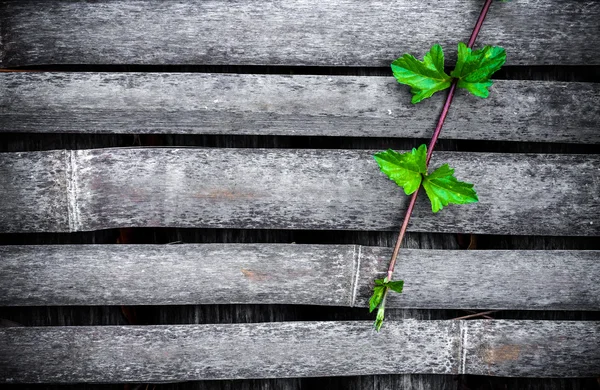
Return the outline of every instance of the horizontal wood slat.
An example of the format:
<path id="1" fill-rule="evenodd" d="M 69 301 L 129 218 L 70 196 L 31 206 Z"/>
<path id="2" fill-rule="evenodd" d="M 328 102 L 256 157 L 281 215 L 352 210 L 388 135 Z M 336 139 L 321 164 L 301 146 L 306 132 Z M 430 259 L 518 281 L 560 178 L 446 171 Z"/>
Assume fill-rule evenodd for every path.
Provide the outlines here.
<path id="1" fill-rule="evenodd" d="M 481 0 L 441 0 L 417 3 L 407 0 L 396 1 L 392 6 L 387 1 L 342 0 L 246 1 L 192 0 L 173 2 L 130 0 L 75 1 L 65 0 L 49 2 L 39 1 L 4 1 L 0 3 L 1 67 L 48 64 L 199 64 L 388 66 L 391 61 L 406 52 L 421 56 L 433 43 L 441 43 L 453 55 L 457 41 L 467 41 L 483 3 Z M 508 53 L 508 65 L 572 64 L 577 65 L 599 64 L 597 21 L 600 17 L 600 4 L 596 1 L 522 0 L 492 5 L 478 43 L 504 46 Z"/>
<path id="2" fill-rule="evenodd" d="M 411 104 L 409 88 L 398 84 L 392 76 L 386 77 L 257 75 L 156 73 L 20 73 L 0 73 L 0 131 L 16 132 L 143 133 L 238 134 L 322 136 L 430 137 L 445 96 L 438 94 L 416 106 Z M 461 90 L 441 136 L 446 138 L 508 141 L 600 143 L 600 134 L 597 130 L 597 119 L 600 115 L 600 84 L 496 80 L 489 99 L 480 99 Z"/>
<path id="3" fill-rule="evenodd" d="M 0 232 L 50 231 L 84 231 L 123 227 L 189 227 L 363 230 L 395 230 L 401 220 L 408 197 L 379 170 L 372 157 L 373 151 L 355 150 L 202 149 L 183 148 L 124 148 L 0 154 L 0 175 L 7 183 L 0 190 Z M 449 206 L 436 215 L 432 214 L 429 202 L 423 194 L 417 203 L 410 229 L 414 231 L 439 232 L 465 232 L 495 234 L 600 235 L 600 179 L 600 155 L 542 155 L 440 152 L 434 155 L 432 167 L 447 163 L 456 168 L 458 178 L 475 183 L 480 202 L 472 205 Z"/>
<path id="4" fill-rule="evenodd" d="M 374 278 L 383 278 L 391 252 L 389 248 L 342 245 L 242 244 L 188 244 L 184 245 L 110 245 L 10 246 L 0 247 L 0 306 L 55 305 L 168 305 L 236 303 L 249 304 L 293 304 L 367 307 Z M 600 289 L 597 280 L 600 275 L 600 251 L 503 251 L 411 250 L 401 251 L 401 260 L 396 268 L 397 277 L 406 280 L 404 294 L 391 294 L 387 300 L 386 307 L 413 308 L 600 310 Z"/>
<path id="5" fill-rule="evenodd" d="M 25 327 L 0 328 L 0 381 L 5 382 L 46 382 L 65 383 L 98 382 L 159 382 L 207 379 L 223 379 L 420 373 L 544 377 L 552 376 L 571 377 L 597 376 L 600 372 L 600 322 L 508 321 L 429 321 L 405 320 L 386 322 L 380 333 L 375 332 L 370 322 L 302 322 L 211 325 L 68 327 L 29 328 Z"/>

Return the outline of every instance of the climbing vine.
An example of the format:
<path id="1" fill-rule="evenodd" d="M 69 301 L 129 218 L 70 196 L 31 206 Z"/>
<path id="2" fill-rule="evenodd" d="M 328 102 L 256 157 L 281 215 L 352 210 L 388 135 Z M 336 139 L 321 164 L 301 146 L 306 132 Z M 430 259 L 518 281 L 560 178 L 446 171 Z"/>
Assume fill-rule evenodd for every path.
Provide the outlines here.
<path id="1" fill-rule="evenodd" d="M 397 82 L 411 86 L 412 100 L 413 105 L 431 96 L 435 93 L 450 88 L 435 130 L 428 146 L 424 144 L 405 153 L 401 153 L 391 150 L 376 153 L 374 157 L 382 172 L 404 190 L 405 194 L 411 196 L 386 275 L 385 279 L 376 279 L 369 305 L 370 311 L 378 309 L 374 327 L 379 331 L 384 321 L 385 303 L 389 290 L 399 293 L 403 291 L 404 281 L 400 280 L 393 281 L 392 277 L 401 245 L 421 186 L 431 202 L 432 210 L 435 214 L 450 204 L 467 204 L 477 202 L 478 198 L 473 184 L 460 181 L 454 176 L 454 170 L 447 164 L 442 165 L 430 174 L 428 170 L 430 160 L 457 88 L 462 88 L 479 97 L 487 98 L 489 94 L 488 88 L 494 83 L 490 78 L 506 61 L 506 51 L 500 47 L 487 46 L 473 51 L 473 46 L 493 0 L 486 0 L 468 43 L 459 42 L 458 47 L 458 56 L 454 70 L 448 75 L 444 70 L 445 61 L 443 49 L 439 44 L 434 45 L 421 61 L 409 54 L 405 54 L 390 64 Z"/>

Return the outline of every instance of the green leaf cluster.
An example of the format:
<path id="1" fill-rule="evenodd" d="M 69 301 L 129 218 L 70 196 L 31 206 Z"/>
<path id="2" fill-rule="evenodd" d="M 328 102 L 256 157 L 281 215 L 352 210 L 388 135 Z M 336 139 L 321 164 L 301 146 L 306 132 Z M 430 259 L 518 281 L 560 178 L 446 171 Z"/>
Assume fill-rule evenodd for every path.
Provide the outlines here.
<path id="1" fill-rule="evenodd" d="M 421 61 L 408 53 L 392 62 L 391 67 L 394 75 L 398 82 L 410 86 L 413 96 L 411 102 L 415 104 L 431 96 L 436 92 L 449 88 L 453 78 L 458 79 L 457 87 L 466 89 L 473 94 L 486 99 L 490 93 L 488 89 L 493 83 L 489 78 L 506 62 L 506 53 L 503 48 L 488 46 L 474 51 L 461 42 L 458 45 L 458 57 L 455 69 L 449 75 L 444 72 L 444 55 L 442 47 L 438 44 L 434 45 Z"/>
<path id="2" fill-rule="evenodd" d="M 454 174 L 454 169 L 445 164 L 438 168 L 432 173 L 428 175 L 426 161 L 427 149 L 425 143 L 417 148 L 413 148 L 411 152 L 399 153 L 390 149 L 373 155 L 381 170 L 385 174 L 399 186 L 403 188 L 405 193 L 409 195 L 417 191 L 422 184 L 431 203 L 433 212 L 436 213 L 449 204 L 466 204 L 478 202 L 478 198 L 473 184 L 458 181 Z"/>
<path id="3" fill-rule="evenodd" d="M 376 279 L 372 295 L 369 301 L 369 308 L 371 313 L 378 307 L 378 311 L 376 316 L 375 327 L 378 332 L 383 324 L 385 307 L 385 299 L 389 289 L 398 293 L 402 293 L 404 282 L 403 280 L 395 281 L 388 281 L 387 277 L 383 279 Z"/>

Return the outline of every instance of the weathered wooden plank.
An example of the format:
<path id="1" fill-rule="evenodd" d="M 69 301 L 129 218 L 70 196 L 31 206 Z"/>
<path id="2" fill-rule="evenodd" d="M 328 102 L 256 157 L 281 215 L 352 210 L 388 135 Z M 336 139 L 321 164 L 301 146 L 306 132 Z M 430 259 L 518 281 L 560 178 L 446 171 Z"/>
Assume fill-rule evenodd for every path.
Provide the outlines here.
<path id="1" fill-rule="evenodd" d="M 407 0 L 397 1 L 392 8 L 387 1 L 373 0 L 366 1 L 348 0 L 323 1 L 311 0 L 253 2 L 242 0 L 224 2 L 216 0 L 205 1 L 195 0 L 156 3 L 151 1 L 107 0 L 90 2 L 64 0 L 52 1 L 4 1 L 0 3 L 1 42 L 0 65 L 4 67 L 47 64 L 232 64 L 386 66 L 405 51 L 421 55 L 435 42 L 441 43 L 453 53 L 459 40 L 467 41 L 483 1 L 443 0 L 415 3 Z M 508 64 L 519 65 L 574 64 L 598 64 L 600 56 L 597 48 L 597 21 L 600 17 L 600 4 L 595 0 L 563 1 L 520 0 L 505 4 L 493 3 L 478 42 L 503 46 L 508 50 Z"/>
<path id="2" fill-rule="evenodd" d="M 8 246 L 0 247 L 0 306 L 84 305 L 171 305 L 236 303 L 249 304 L 293 304 L 367 307 L 374 279 L 383 277 L 391 252 L 390 248 L 343 245 L 231 244 L 180 245 L 110 245 Z M 600 310 L 600 289 L 596 280 L 600 272 L 600 251 L 496 251 L 422 250 L 402 250 L 396 274 L 406 281 L 404 295 L 393 294 L 388 297 L 387 308 L 468 309 L 472 308 L 503 309 Z"/>
<path id="3" fill-rule="evenodd" d="M 307 76 L 155 73 L 21 73 L 0 73 L 0 131 L 24 132 L 161 133 L 352 136 L 361 137 L 430 137 L 435 121 L 445 95 L 438 94 L 416 107 L 410 103 L 409 88 L 398 84 L 393 77 Z M 493 93 L 485 100 L 460 92 L 463 96 L 455 102 L 442 136 L 447 138 L 510 141 L 600 143 L 597 120 L 600 115 L 600 85 L 592 83 L 573 83 L 499 80 L 494 84 Z"/>
<path id="4" fill-rule="evenodd" d="M 441 309 L 446 308 L 466 309 L 471 308 L 546 310 L 600 310 L 600 298 L 596 291 L 600 289 L 591 286 L 600 274 L 600 251 L 530 251 L 518 250 L 504 251 L 416 250 L 402 249 L 395 273 L 397 278 L 405 280 L 404 293 L 388 295 L 386 306 L 392 307 Z M 357 290 L 354 305 L 368 307 L 368 300 L 372 292 L 373 279 L 384 277 L 391 254 L 390 248 L 359 247 L 360 270 L 356 284 Z"/>
<path id="5" fill-rule="evenodd" d="M 356 246 L 338 246 L 298 245 L 207 244 L 203 245 L 142 245 L 100 245 L 36 246 L 0 247 L 0 305 L 57 305 L 138 305 L 268 303 L 351 305 L 357 260 Z"/>
<path id="6" fill-rule="evenodd" d="M 370 322 L 299 322 L 221 325 L 123 327 L 64 327 L 26 328 L 29 332 L 17 332 L 17 328 L 0 329 L 0 380 L 18 382 L 157 382 L 205 379 L 227 379 L 347 375 L 369 373 L 399 373 L 403 372 L 450 373 L 456 370 L 459 323 L 435 321 L 407 321 L 396 324 L 391 321 L 385 333 L 376 334 Z M 384 335 L 391 338 L 385 342 Z"/>
<path id="7" fill-rule="evenodd" d="M 461 329 L 463 341 L 462 365 L 469 374 L 515 377 L 522 376 L 542 376 L 565 377 L 598 376 L 600 370 L 600 322 L 511 321 L 473 321 Z M 534 366 L 534 371 L 543 372 L 541 375 L 531 372 Z"/>
<path id="8" fill-rule="evenodd" d="M 0 381 L 5 382 L 52 382 L 56 383 L 91 382 L 156 382 L 207 379 L 225 379 L 413 373 L 458 374 L 484 374 L 497 376 L 562 377 L 597 376 L 600 372 L 600 340 L 596 336 L 600 328 L 600 322 L 508 321 L 428 321 L 407 320 L 387 322 L 380 333 L 375 332 L 371 322 L 296 322 L 222 325 L 136 326 L 13 328 L 0 329 Z"/>
<path id="9" fill-rule="evenodd" d="M 4 175 L 14 185 L 7 190 L 0 188 L 0 198 L 6 199 L 0 219 L 0 231 L 66 231 L 64 210 L 69 210 L 69 226 L 71 231 L 107 229 L 105 228 L 166 226 L 177 227 L 314 229 L 355 230 L 395 230 L 402 218 L 407 199 L 396 185 L 381 173 L 372 158 L 373 151 L 353 150 L 203 149 L 177 148 L 126 148 L 69 151 L 65 152 L 2 154 L 0 158 Z M 410 230 L 432 232 L 463 232 L 497 234 L 600 235 L 600 179 L 600 155 L 544 155 L 439 152 L 433 156 L 433 167 L 439 166 L 442 161 L 456 168 L 458 178 L 476 183 L 480 203 L 450 207 L 433 216 L 426 196 L 419 197 Z M 51 202 L 62 206 L 53 208 L 54 213 L 43 214 L 34 220 L 23 218 L 19 206 L 24 203 L 37 204 L 40 198 L 29 193 L 31 182 L 24 180 L 24 169 L 48 180 L 62 181 L 67 171 L 68 193 L 53 192 L 43 196 L 52 197 Z M 16 173 L 10 166 L 19 160 Z M 52 168 L 62 163 L 68 167 L 61 169 Z"/>
<path id="10" fill-rule="evenodd" d="M 10 154 L 0 153 L 0 215 L 6 216 L 12 214 L 18 209 L 16 218 L 6 218 L 0 217 L 0 231 L 19 231 L 23 230 L 40 231 L 64 231 L 69 229 L 69 214 L 67 198 L 68 168 L 68 160 L 71 156 L 65 151 L 51 151 L 49 152 L 12 153 Z"/>

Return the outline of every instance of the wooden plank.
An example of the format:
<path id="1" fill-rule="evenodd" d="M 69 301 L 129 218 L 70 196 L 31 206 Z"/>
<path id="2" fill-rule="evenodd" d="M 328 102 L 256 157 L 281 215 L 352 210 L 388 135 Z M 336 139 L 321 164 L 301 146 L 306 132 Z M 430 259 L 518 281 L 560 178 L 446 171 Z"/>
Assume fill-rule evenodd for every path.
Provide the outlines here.
<path id="1" fill-rule="evenodd" d="M 234 244 L 188 244 L 184 245 L 110 245 L 0 246 L 0 306 L 82 305 L 177 305 L 200 304 L 293 304 L 367 307 L 374 278 L 383 278 L 391 252 L 390 248 L 342 245 Z M 404 295 L 391 294 L 387 302 L 387 308 L 471 309 L 600 310 L 600 289 L 596 282 L 600 272 L 600 251 L 501 251 L 415 250 L 407 249 L 402 251 L 395 275 L 406 281 Z"/>
<path id="2" fill-rule="evenodd" d="M 12 214 L 18 218 L 0 218 L 0 231 L 20 231 L 24 230 L 37 231 L 67 231 L 69 227 L 69 214 L 67 198 L 67 170 L 69 154 L 64 151 L 51 151 L 49 152 L 8 153 L 0 153 L 0 215 L 8 216 Z"/>
<path id="3" fill-rule="evenodd" d="M 371 322 L 288 322 L 281 323 L 141 326 L 9 328 L 0 329 L 0 380 L 5 383 L 159 382 L 188 380 L 362 375 L 403 373 L 482 374 L 497 376 L 562 377 L 597 376 L 600 372 L 600 340 L 596 336 L 600 329 L 600 322 L 506 321 L 428 321 L 407 320 L 387 322 L 380 333 L 375 332 Z"/>
<path id="4" fill-rule="evenodd" d="M 4 175 L 14 186 L 0 189 L 0 198 L 5 199 L 0 216 L 0 232 L 33 231 L 84 231 L 125 227 L 185 227 L 361 230 L 396 230 L 408 199 L 397 186 L 380 172 L 372 157 L 373 151 L 353 150 L 203 149 L 180 148 L 126 148 L 69 151 L 65 152 L 0 154 L 0 166 L 5 166 Z M 472 205 L 451 206 L 434 216 L 425 195 L 417 202 L 410 229 L 414 231 L 483 233 L 487 234 L 600 235 L 600 179 L 600 155 L 544 155 L 439 152 L 434 155 L 432 167 L 447 163 L 456 168 L 458 178 L 475 183 L 480 202 Z M 23 204 L 38 204 L 40 197 L 27 191 L 32 183 L 22 179 L 34 169 L 34 176 L 61 182 L 67 174 L 68 192 L 44 194 L 61 207 L 53 207 L 54 214 L 43 214 L 34 220 L 24 218 L 19 206 Z M 64 223 L 67 208 L 69 212 L 69 230 Z M 16 173 L 10 166 L 19 160 Z M 66 167 L 59 169 L 52 168 L 62 163 Z"/>
<path id="5" fill-rule="evenodd" d="M 387 298 L 386 307 L 442 309 L 454 308 L 459 309 L 476 308 L 530 310 L 600 310 L 600 298 L 596 291 L 600 289 L 592 286 L 600 273 L 600 251 L 569 251 L 481 250 L 477 251 L 443 250 L 418 250 L 402 249 L 395 273 L 397 278 L 405 280 L 404 294 L 392 294 Z M 359 247 L 360 268 L 354 305 L 368 307 L 368 300 L 371 296 L 373 279 L 385 277 L 391 254 L 391 248 Z"/>
<path id="6" fill-rule="evenodd" d="M 576 377 L 586 376 L 595 377 L 600 373 L 600 326 L 600 322 L 514 321 L 473 321 L 461 330 L 463 334 L 463 364 L 469 374 L 516 377 L 527 376 Z"/>
<path id="7" fill-rule="evenodd" d="M 3 1 L 0 5 L 2 36 L 1 67 L 50 64 L 204 64 L 366 66 L 388 66 L 391 61 L 406 52 L 421 56 L 434 43 L 441 43 L 453 55 L 458 40 L 467 41 L 483 1 L 440 0 L 417 4 L 408 0 L 397 1 L 392 8 L 387 1 L 373 0 L 364 1 L 344 0 L 323 1 L 311 0 L 253 2 L 242 0 L 224 2 L 217 0 L 194 0 L 160 3 L 137 0 L 65 1 Z M 595 0 L 559 1 L 520 0 L 505 4 L 493 3 L 478 42 L 504 46 L 508 53 L 508 63 L 512 65 L 599 64 L 597 21 L 600 17 L 600 4 Z"/>
<path id="8" fill-rule="evenodd" d="M 21 132 L 134 133 L 235 134 L 429 138 L 445 96 L 438 94 L 416 107 L 410 103 L 409 88 L 398 84 L 393 77 L 311 76 L 154 73 L 1 73 L 0 81 L 0 131 Z M 584 143 L 600 143 L 600 134 L 597 130 L 597 119 L 600 115 L 600 85 L 592 83 L 573 83 L 499 80 L 495 82 L 489 99 L 480 99 L 461 90 L 441 136 L 450 139 Z"/>

